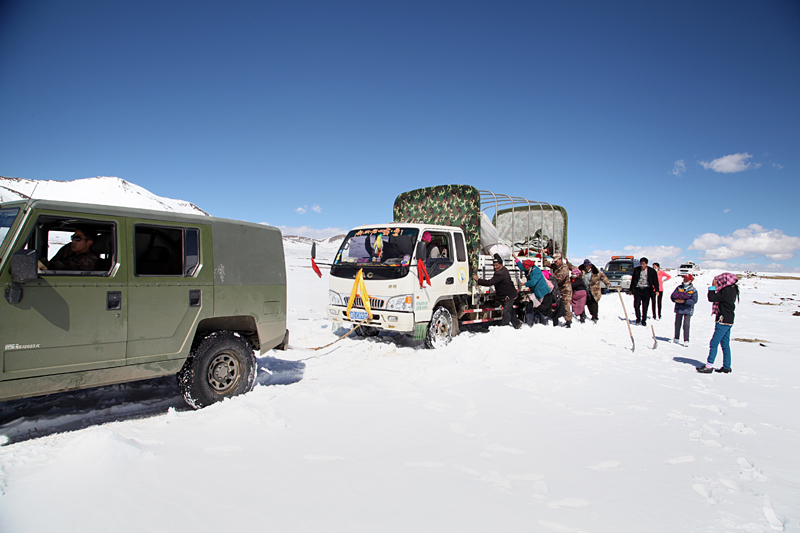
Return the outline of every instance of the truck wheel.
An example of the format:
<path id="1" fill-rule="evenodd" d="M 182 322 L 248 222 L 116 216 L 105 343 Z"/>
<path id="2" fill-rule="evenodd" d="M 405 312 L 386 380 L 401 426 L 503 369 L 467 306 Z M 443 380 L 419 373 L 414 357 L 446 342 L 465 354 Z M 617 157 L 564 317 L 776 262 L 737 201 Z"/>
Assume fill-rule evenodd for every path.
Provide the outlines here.
<path id="1" fill-rule="evenodd" d="M 230 397 L 249 392 L 254 387 L 257 365 L 252 347 L 245 339 L 230 332 L 215 332 L 202 340 L 192 351 L 177 376 L 178 385 L 187 403 L 195 409 L 201 408 Z"/>
<path id="2" fill-rule="evenodd" d="M 453 321 L 452 315 L 446 307 L 440 306 L 435 309 L 428 327 L 425 339 L 425 344 L 427 348 L 434 349 L 440 348 L 445 346 L 451 342 Z"/>

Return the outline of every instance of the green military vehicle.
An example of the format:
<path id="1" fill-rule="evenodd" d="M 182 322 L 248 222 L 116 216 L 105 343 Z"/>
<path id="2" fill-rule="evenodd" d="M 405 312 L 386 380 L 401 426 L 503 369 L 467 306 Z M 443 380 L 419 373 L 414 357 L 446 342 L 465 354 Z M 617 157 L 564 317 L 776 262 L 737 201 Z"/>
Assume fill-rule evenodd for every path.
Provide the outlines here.
<path id="1" fill-rule="evenodd" d="M 273 227 L 206 216 L 42 200 L 0 203 L 0 282 L 6 290 L 0 304 L 0 345 L 3 349 L 0 371 L 0 401 L 177 374 L 179 387 L 188 403 L 197 408 L 252 390 L 257 370 L 255 352 L 286 347 L 286 274 L 281 232 Z"/>

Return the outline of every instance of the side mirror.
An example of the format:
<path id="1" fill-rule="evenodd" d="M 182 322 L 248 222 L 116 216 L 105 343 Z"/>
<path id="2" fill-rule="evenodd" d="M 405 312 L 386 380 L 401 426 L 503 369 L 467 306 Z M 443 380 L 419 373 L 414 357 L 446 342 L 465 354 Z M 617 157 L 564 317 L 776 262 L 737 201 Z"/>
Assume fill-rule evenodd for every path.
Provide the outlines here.
<path id="1" fill-rule="evenodd" d="M 38 263 L 36 250 L 21 250 L 12 255 L 11 261 L 11 267 L 10 271 L 13 283 L 20 283 L 38 278 Z"/>
<path id="2" fill-rule="evenodd" d="M 425 243 L 423 242 L 418 242 L 417 245 L 416 252 L 416 256 L 418 260 L 423 260 L 423 261 L 427 259 L 427 247 Z"/>
<path id="3" fill-rule="evenodd" d="M 316 242 L 314 242 L 312 243 L 311 254 L 311 258 L 314 259 L 316 258 Z"/>

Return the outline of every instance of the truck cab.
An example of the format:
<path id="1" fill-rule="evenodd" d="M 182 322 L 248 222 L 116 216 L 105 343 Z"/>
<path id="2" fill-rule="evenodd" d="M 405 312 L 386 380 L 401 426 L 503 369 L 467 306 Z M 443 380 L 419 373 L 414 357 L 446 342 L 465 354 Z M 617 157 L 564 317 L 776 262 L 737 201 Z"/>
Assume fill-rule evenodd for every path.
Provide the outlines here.
<path id="1" fill-rule="evenodd" d="M 425 224 L 392 223 L 385 225 L 368 225 L 355 228 L 348 233 L 334 258 L 331 269 L 328 314 L 334 322 L 356 324 L 367 321 L 370 325 L 358 327 L 358 331 L 364 335 L 374 335 L 381 330 L 409 333 L 426 340 L 426 344 L 435 344 L 435 335 L 426 336 L 435 309 L 444 308 L 439 313 L 443 327 L 448 326 L 451 332 L 457 319 L 458 309 L 465 306 L 469 289 L 469 268 L 463 231 L 457 227 Z M 422 236 L 427 232 L 431 237 L 431 243 L 422 242 Z"/>

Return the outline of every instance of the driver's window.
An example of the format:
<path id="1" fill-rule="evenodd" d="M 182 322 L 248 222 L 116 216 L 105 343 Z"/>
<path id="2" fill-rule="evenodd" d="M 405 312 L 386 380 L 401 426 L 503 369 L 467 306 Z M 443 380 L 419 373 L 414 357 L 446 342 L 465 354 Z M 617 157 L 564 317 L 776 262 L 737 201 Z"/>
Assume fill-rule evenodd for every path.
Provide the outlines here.
<path id="1" fill-rule="evenodd" d="M 426 267 L 429 273 L 429 276 L 433 277 L 444 271 L 451 266 L 453 262 L 452 257 L 453 248 L 449 234 L 445 233 L 430 232 L 431 237 L 431 241 L 427 246 L 427 254 Z"/>
<path id="2" fill-rule="evenodd" d="M 108 222 L 45 216 L 37 220 L 36 229 L 26 248 L 37 250 L 39 273 L 44 276 L 55 275 L 80 275 L 101 276 L 109 274 L 115 262 L 116 238 L 116 225 Z"/>

